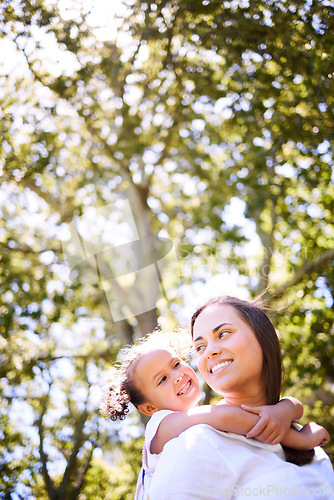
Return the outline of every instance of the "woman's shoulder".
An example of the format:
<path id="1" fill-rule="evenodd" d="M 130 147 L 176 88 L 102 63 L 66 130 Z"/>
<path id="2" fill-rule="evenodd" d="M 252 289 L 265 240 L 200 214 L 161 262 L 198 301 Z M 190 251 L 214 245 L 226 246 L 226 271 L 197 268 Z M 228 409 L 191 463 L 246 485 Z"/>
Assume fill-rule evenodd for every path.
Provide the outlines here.
<path id="1" fill-rule="evenodd" d="M 179 436 L 178 440 L 183 440 L 184 441 L 183 445 L 190 448 L 196 444 L 198 447 L 209 448 L 213 450 L 221 452 L 226 456 L 230 450 L 234 452 L 237 447 L 239 457 L 243 456 L 243 460 L 247 460 L 254 453 L 270 452 L 269 457 L 275 457 L 283 460 L 285 459 L 283 450 L 280 444 L 274 445 L 265 444 L 253 439 L 249 439 L 242 435 L 230 432 L 220 431 L 207 424 L 198 424 L 187 429 Z"/>
<path id="2" fill-rule="evenodd" d="M 311 470 L 319 474 L 327 480 L 330 484 L 333 489 L 334 487 L 334 473 L 333 466 L 328 455 L 326 453 L 321 447 L 314 447 L 315 455 L 313 461 L 309 464 L 303 466 L 303 468 Z"/>
<path id="3" fill-rule="evenodd" d="M 260 442 L 255 439 L 251 439 L 247 438 L 243 435 L 238 434 L 230 432 L 220 431 L 209 426 L 205 424 L 201 424 L 204 426 L 230 441 L 231 447 L 236 440 L 246 448 L 252 449 L 256 448 L 269 451 L 284 460 L 284 453 L 281 444 L 272 445 Z"/>

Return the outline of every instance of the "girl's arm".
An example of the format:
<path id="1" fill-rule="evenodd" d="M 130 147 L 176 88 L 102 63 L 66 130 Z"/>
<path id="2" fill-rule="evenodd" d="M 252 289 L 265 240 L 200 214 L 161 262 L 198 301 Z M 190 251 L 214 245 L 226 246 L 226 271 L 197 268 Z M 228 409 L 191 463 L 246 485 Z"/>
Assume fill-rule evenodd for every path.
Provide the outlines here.
<path id="1" fill-rule="evenodd" d="M 239 434 L 246 435 L 254 426 L 260 417 L 258 415 L 248 412 L 237 406 L 229 405 L 204 405 L 192 408 L 185 412 L 177 412 L 167 415 L 161 422 L 151 443 L 150 451 L 154 454 L 159 454 L 168 441 L 179 436 L 184 431 L 192 426 L 200 424 L 207 424 L 221 431 L 233 432 Z M 327 431 L 318 426 L 322 431 L 314 429 L 300 432 L 294 429 L 289 429 L 285 437 L 284 444 L 287 446 L 303 450 L 312 448 L 317 445 L 324 444 L 329 437 Z M 270 441 L 265 442 L 270 443 Z"/>
<path id="2" fill-rule="evenodd" d="M 271 444 L 281 443 L 285 446 L 299 450 L 309 450 L 317 446 L 326 444 L 330 441 L 330 437 L 327 431 L 321 426 L 313 422 L 304 426 L 301 430 L 296 432 L 296 429 L 291 428 L 291 423 L 301 418 L 303 411 L 303 406 L 296 398 L 288 397 L 281 400 L 276 405 L 255 407 L 242 405 L 243 409 L 261 417 L 258 422 L 251 431 L 247 433 L 246 438 L 256 437 L 257 440 Z"/>
<path id="3" fill-rule="evenodd" d="M 254 406 L 240 405 L 243 409 L 254 414 L 259 415 L 260 419 L 250 432 L 248 432 L 246 437 L 250 438 L 254 437 L 263 442 L 270 444 L 276 444 L 282 441 L 291 426 L 292 422 L 297 421 L 303 416 L 303 406 L 300 401 L 292 397 L 287 397 L 282 399 L 275 405 Z"/>
<path id="4" fill-rule="evenodd" d="M 294 429 L 290 429 L 284 438 L 281 443 L 285 446 L 299 450 L 303 450 L 305 451 L 310 450 L 316 446 L 322 445 L 323 446 L 327 444 L 330 440 L 329 433 L 321 426 L 313 422 L 312 422 L 305 425 L 299 432 Z"/>
<path id="5" fill-rule="evenodd" d="M 179 436 L 184 431 L 192 426 L 200 424 L 207 424 L 220 431 L 234 432 L 240 434 L 245 434 L 252 429 L 259 419 L 257 415 L 244 411 L 240 407 L 231 405 L 202 405 L 190 409 L 184 412 L 177 412 L 167 415 L 161 422 L 151 443 L 151 453 L 155 454 L 159 454 L 162 450 L 165 444 L 170 440 Z"/>

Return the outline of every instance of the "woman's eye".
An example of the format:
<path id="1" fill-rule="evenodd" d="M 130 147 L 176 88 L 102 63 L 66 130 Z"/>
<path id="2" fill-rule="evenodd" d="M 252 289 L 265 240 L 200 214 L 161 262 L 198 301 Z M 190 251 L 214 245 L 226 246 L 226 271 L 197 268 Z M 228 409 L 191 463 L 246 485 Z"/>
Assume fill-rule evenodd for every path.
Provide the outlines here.
<path id="1" fill-rule="evenodd" d="M 167 378 L 168 377 L 165 376 L 161 377 L 161 378 L 158 383 L 158 385 L 159 385 L 164 382 Z"/>
<path id="2" fill-rule="evenodd" d="M 219 334 L 219 338 L 223 338 L 224 337 L 229 333 L 231 333 L 227 330 L 223 330 L 225 331 L 221 331 Z"/>
<path id="3" fill-rule="evenodd" d="M 195 349 L 196 349 L 197 352 L 199 352 L 205 347 L 202 345 L 197 345 Z"/>
<path id="4" fill-rule="evenodd" d="M 178 361 L 174 364 L 174 368 L 178 368 L 176 367 L 180 366 L 181 362 L 180 364 L 180 361 Z"/>

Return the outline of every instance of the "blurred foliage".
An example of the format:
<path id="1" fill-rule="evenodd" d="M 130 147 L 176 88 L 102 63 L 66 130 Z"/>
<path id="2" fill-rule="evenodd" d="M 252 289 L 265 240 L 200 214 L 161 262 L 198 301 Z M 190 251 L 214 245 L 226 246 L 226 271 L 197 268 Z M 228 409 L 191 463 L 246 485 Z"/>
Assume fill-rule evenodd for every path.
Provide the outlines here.
<path id="1" fill-rule="evenodd" d="M 119 455 L 116 459 L 116 463 L 113 466 L 107 467 L 105 462 L 97 460 L 93 461 L 92 465 L 87 474 L 84 486 L 79 496 L 79 500 L 88 500 L 94 498 L 104 500 L 102 499 L 116 500 L 120 499 L 129 500 L 133 499 L 135 489 L 141 465 L 141 453 L 143 445 L 143 438 L 136 438 L 121 444 L 118 449 Z"/>
<path id="2" fill-rule="evenodd" d="M 260 1 L 124 1 L 124 11 L 105 29 L 98 24 L 86 4 L 81 2 L 5 0 L 0 3 L 0 180 L 1 219 L 0 224 L 0 310 L 1 464 L 0 493 L 6 498 L 113 498 L 131 498 L 140 464 L 140 440 L 132 441 L 124 426 L 108 423 L 98 416 L 96 387 L 122 345 L 158 326 L 174 327 L 182 314 L 183 300 L 191 284 L 198 285 L 218 275 L 216 294 L 229 293 L 230 280 L 249 290 L 252 297 L 266 287 L 283 345 L 286 373 L 285 392 L 300 398 L 305 404 L 305 421 L 315 419 L 333 433 L 333 344 L 334 251 L 333 104 L 334 97 L 333 30 L 334 9 L 328 0 Z M 107 297 L 100 282 L 71 281 L 65 268 L 62 245 L 68 238 L 68 224 L 94 207 L 115 206 L 124 199 L 129 201 L 143 250 L 141 266 L 157 261 L 159 254 L 152 241 L 169 237 L 175 248 L 183 287 L 179 282 L 175 261 L 164 272 L 164 294 L 151 284 L 143 283 L 138 272 L 132 281 L 115 279 Z M 156 309 L 138 315 L 138 292 L 147 284 Z M 140 436 L 143 427 L 135 413 L 127 426 Z M 114 307 L 125 313 L 123 321 L 113 322 Z M 119 224 L 109 227 L 105 230 L 117 232 Z M 326 448 L 333 458 L 333 444 Z"/>

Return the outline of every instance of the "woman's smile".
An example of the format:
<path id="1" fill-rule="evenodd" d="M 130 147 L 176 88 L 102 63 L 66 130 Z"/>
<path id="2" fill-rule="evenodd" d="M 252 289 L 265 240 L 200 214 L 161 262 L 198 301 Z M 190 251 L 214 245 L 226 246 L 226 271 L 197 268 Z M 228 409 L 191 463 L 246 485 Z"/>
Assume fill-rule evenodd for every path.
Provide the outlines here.
<path id="1" fill-rule="evenodd" d="M 250 325 L 245 322 L 234 308 L 228 305 L 216 304 L 205 308 L 195 321 L 193 329 L 194 346 L 196 351 L 198 368 L 204 379 L 214 391 L 224 394 L 225 398 L 230 395 L 234 398 L 245 398 L 253 394 L 262 394 L 265 387 L 265 382 L 262 377 L 263 355 L 261 347 Z"/>
<path id="2" fill-rule="evenodd" d="M 233 361 L 232 359 L 228 359 L 228 360 L 221 361 L 212 366 L 209 370 L 210 373 L 213 374 L 227 368 L 229 366 L 233 363 Z"/>

